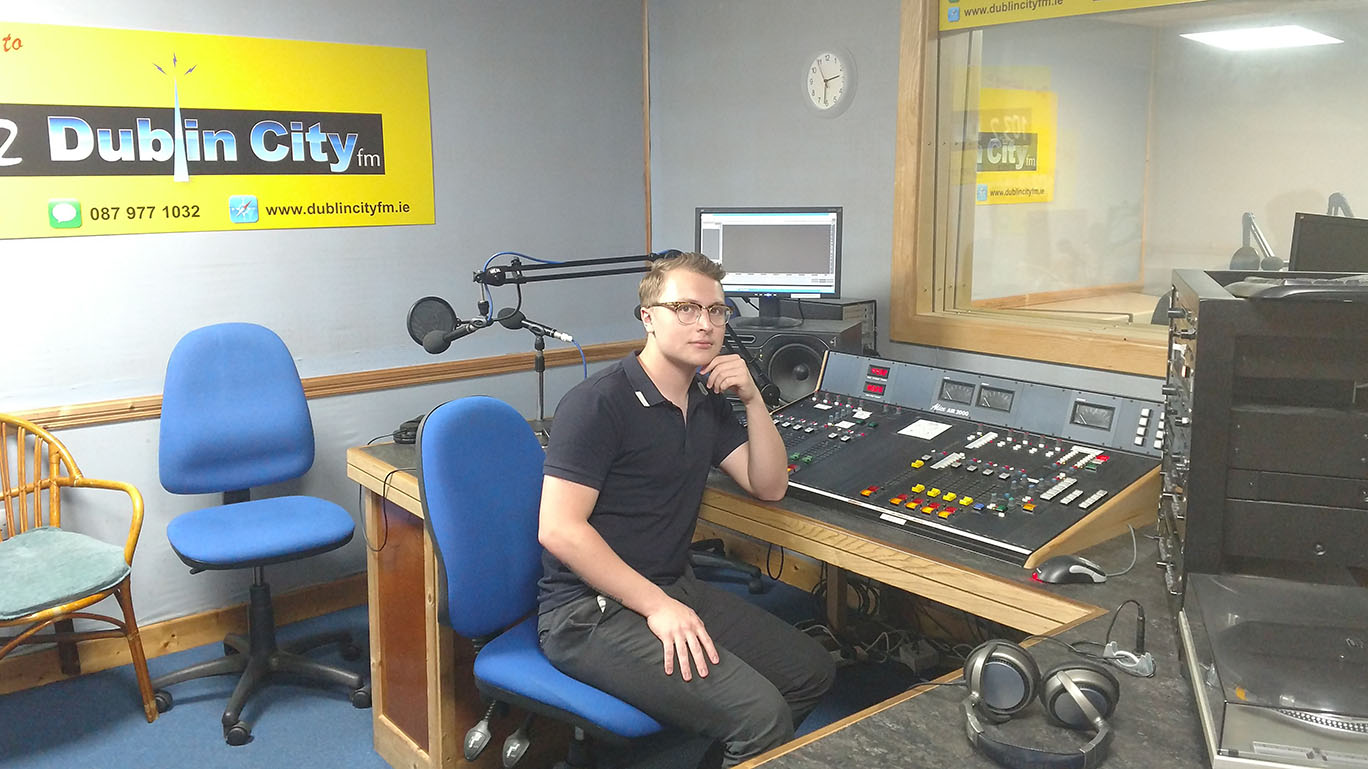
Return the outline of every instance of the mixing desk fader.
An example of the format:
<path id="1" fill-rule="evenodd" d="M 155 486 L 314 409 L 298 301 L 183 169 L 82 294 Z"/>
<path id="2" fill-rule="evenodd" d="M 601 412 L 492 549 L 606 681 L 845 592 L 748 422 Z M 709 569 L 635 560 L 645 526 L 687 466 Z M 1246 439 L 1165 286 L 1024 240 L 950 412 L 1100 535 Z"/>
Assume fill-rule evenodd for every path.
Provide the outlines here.
<path id="1" fill-rule="evenodd" d="M 1157 504 L 1157 472 L 1164 439 L 1160 403 L 830 352 L 816 392 L 773 413 L 789 454 L 790 487 L 847 502 L 886 523 L 1030 567 L 1058 548 L 1077 549 L 1125 531 L 1125 523 L 1152 520 Z"/>

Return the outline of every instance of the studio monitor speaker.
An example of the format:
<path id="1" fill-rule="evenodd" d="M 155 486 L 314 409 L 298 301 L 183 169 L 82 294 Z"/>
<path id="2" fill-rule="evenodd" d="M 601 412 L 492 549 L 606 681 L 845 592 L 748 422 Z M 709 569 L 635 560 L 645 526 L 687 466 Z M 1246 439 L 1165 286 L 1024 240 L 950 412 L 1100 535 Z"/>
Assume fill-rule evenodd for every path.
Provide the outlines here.
<path id="1" fill-rule="evenodd" d="M 778 386 L 782 400 L 787 404 L 814 392 L 825 354 L 828 350 L 853 354 L 862 353 L 862 324 L 858 321 L 836 320 L 807 320 L 797 327 L 775 328 L 749 327 L 735 330 L 741 342 L 745 345 L 774 384 Z"/>

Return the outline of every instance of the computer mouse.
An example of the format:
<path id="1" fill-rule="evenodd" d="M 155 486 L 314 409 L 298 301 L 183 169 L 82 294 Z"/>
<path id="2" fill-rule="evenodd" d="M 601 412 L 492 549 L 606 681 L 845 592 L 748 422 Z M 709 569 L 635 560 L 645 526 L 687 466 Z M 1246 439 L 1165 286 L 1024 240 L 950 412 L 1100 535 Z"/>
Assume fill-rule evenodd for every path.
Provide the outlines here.
<path id="1" fill-rule="evenodd" d="M 1084 583 L 1101 583 L 1107 579 L 1107 574 L 1101 566 L 1087 559 L 1073 555 L 1058 555 L 1050 558 L 1040 564 L 1031 576 L 1033 580 L 1044 583 L 1059 584 Z"/>

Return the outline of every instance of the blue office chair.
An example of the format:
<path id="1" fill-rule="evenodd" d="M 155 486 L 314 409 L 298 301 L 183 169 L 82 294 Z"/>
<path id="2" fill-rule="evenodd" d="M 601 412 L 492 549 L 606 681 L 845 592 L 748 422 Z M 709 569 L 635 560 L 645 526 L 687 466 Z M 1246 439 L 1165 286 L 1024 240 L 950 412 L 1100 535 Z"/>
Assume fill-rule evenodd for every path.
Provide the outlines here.
<path id="1" fill-rule="evenodd" d="M 542 551 L 537 534 L 544 453 L 526 420 L 510 406 L 491 397 L 475 396 L 444 403 L 423 419 L 418 436 L 418 465 L 426 523 L 437 553 L 442 585 L 439 619 L 461 636 L 473 639 L 477 652 L 473 670 L 478 690 L 492 702 L 485 716 L 465 737 L 465 757 L 473 761 L 490 741 L 489 722 L 501 702 L 572 725 L 574 729 L 566 765 L 588 766 L 588 738 L 618 743 L 661 732 L 661 724 L 630 705 L 561 673 L 543 656 L 538 642 L 536 610 Z M 528 748 L 527 721 L 504 742 L 504 767 L 512 767 Z"/>
<path id="2" fill-rule="evenodd" d="M 355 708 L 370 707 L 370 692 L 364 676 L 302 656 L 303 651 L 328 644 L 340 644 L 344 659 L 357 659 L 362 651 L 345 632 L 322 634 L 277 647 L 269 587 L 264 578 L 264 566 L 313 556 L 341 547 L 353 537 L 352 515 L 335 503 L 302 495 L 251 500 L 249 489 L 301 477 L 314 462 L 314 433 L 302 385 L 289 350 L 277 335 L 262 326 L 228 322 L 191 331 L 173 349 L 166 372 L 160 428 L 159 465 L 161 485 L 176 494 L 222 493 L 223 504 L 182 513 L 167 524 L 168 543 L 193 572 L 252 568 L 247 638 L 232 633 L 224 639 L 225 656 L 153 679 L 157 709 L 166 713 L 173 705 L 168 685 L 209 676 L 241 674 L 222 717 L 223 734 L 229 745 L 243 745 L 250 739 L 250 725 L 240 718 L 243 705 L 252 692 L 278 673 L 348 688 Z"/>

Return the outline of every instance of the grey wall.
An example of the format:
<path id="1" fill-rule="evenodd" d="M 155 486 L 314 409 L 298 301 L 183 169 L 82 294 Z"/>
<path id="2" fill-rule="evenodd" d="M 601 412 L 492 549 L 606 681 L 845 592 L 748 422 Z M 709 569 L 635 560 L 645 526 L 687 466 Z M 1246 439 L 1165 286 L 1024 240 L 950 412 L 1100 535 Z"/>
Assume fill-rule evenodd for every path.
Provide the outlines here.
<path id="1" fill-rule="evenodd" d="M 431 362 L 403 331 L 403 316 L 415 297 L 445 295 L 464 317 L 474 309 L 472 273 L 495 251 L 509 249 L 555 259 L 639 253 L 643 246 L 640 1 L 398 0 L 394 3 L 252 0 L 220 6 L 169 0 L 0 2 L 0 17 L 11 21 L 118 27 L 400 46 L 427 49 L 437 210 L 434 226 L 150 235 L 5 241 L 0 247 L 5 286 L 46 286 L 54 269 L 64 274 L 61 291 L 44 295 L 60 312 L 39 314 L 40 301 L 7 292 L 6 311 L 25 325 L 7 337 L 9 365 L 0 370 L 0 409 L 13 410 L 157 393 L 173 342 L 191 328 L 228 319 L 271 325 L 291 347 L 304 377 Z M 843 205 L 846 213 L 844 295 L 878 300 L 882 353 L 897 359 L 1149 397 L 1158 393 L 1154 380 L 888 342 L 899 21 L 898 0 L 843 4 L 804 0 L 657 0 L 650 4 L 653 248 L 692 247 L 692 210 L 699 205 Z M 135 600 L 144 623 L 245 600 L 247 574 L 188 574 L 164 541 L 167 520 L 208 500 L 166 495 L 156 478 L 157 421 L 63 431 L 87 474 L 133 481 L 148 498 L 147 519 L 135 566 Z M 482 380 L 314 400 L 319 461 L 302 481 L 274 491 L 304 490 L 356 509 L 356 487 L 345 478 L 343 453 L 446 399 L 481 392 L 497 394 L 532 415 L 536 381 L 530 372 Z M 585 344 L 637 337 L 641 326 L 628 318 L 635 277 L 529 286 L 524 305 L 531 316 L 570 331 Z M 842 116 L 823 119 L 804 108 L 802 84 L 809 56 L 832 43 L 854 54 L 860 76 L 854 103 Z M 272 569 L 277 590 L 361 571 L 365 556 L 359 541 L 312 563 Z M 493 328 L 459 341 L 443 359 L 528 351 L 531 336 Z M 546 394 L 551 405 L 581 376 L 577 368 L 549 371 Z M 73 516 L 91 530 L 102 530 L 92 499 L 82 498 Z"/>
<path id="2" fill-rule="evenodd" d="M 1158 380 L 1007 358 L 999 358 L 888 341 L 900 8 L 896 0 L 833 4 L 816 0 L 660 0 L 650 3 L 652 228 L 655 248 L 693 247 L 693 208 L 702 205 L 839 205 L 844 207 L 843 296 L 875 299 L 879 305 L 881 354 L 897 359 L 1139 397 L 1158 398 Z M 827 46 L 840 45 L 854 55 L 860 76 L 854 101 L 845 113 L 835 118 L 818 117 L 804 106 L 803 80 L 810 57 Z M 1098 104 L 1060 104 L 1072 131 L 1085 131 L 1083 113 Z M 1075 76 L 1080 103 L 1096 99 L 1100 85 Z M 1078 166 L 1093 161 L 1085 157 L 1067 159 Z M 1067 194 L 1083 197 L 1088 190 L 1070 190 Z M 1060 137 L 1061 148 L 1076 136 Z"/>
<path id="3" fill-rule="evenodd" d="M 696 206 L 843 205 L 843 296 L 888 299 L 898 48 L 898 2 L 894 0 L 841 4 L 837 13 L 830 4 L 811 0 L 787 1 L 661 0 L 650 4 L 652 228 L 656 248 L 693 248 Z M 854 102 L 842 116 L 820 117 L 806 107 L 805 78 L 813 56 L 832 45 L 844 46 L 854 57 L 858 73 Z"/>
<path id="4" fill-rule="evenodd" d="M 447 297 L 464 318 L 474 313 L 475 291 L 469 277 L 491 253 L 508 248 L 550 259 L 642 253 L 644 239 L 641 83 L 641 6 L 639 0 L 579 0 L 570 4 L 529 0 L 436 0 L 192 3 L 176 0 L 0 2 L 0 20 L 129 28 L 411 47 L 427 49 L 437 224 L 428 226 L 232 232 L 13 240 L 0 243 L 7 319 L 6 364 L 0 370 L 0 410 L 13 410 L 159 393 L 167 355 L 179 336 L 198 326 L 232 319 L 271 326 L 286 340 L 304 377 L 434 362 L 404 331 L 405 312 L 416 298 L 430 293 Z M 135 565 L 135 601 L 143 623 L 245 600 L 249 574 L 188 574 L 165 542 L 166 521 L 209 500 L 166 495 L 156 474 L 157 421 L 69 430 L 62 433 L 87 475 L 129 480 L 147 496 L 147 515 Z M 500 395 L 531 416 L 535 411 L 535 377 L 530 372 L 482 380 L 312 401 L 318 462 L 297 487 L 356 509 L 357 486 L 345 479 L 343 452 L 448 399 L 481 391 Z M 631 277 L 531 286 L 523 294 L 527 315 L 569 331 L 585 344 L 636 337 L 641 327 L 628 318 L 636 281 Z M 271 569 L 276 590 L 362 571 L 364 556 L 359 535 L 352 545 L 303 566 Z M 458 341 L 440 360 L 531 351 L 531 335 L 495 327 Z M 549 371 L 546 394 L 551 407 L 581 375 L 578 367 Z M 85 496 L 72 517 L 94 530 L 102 527 Z M 498 292 L 496 306 L 512 305 L 512 290 Z M 128 52 L 155 60 L 168 51 Z"/>
<path id="5" fill-rule="evenodd" d="M 1294 214 L 1299 210 L 1325 214 L 1329 194 L 1343 191 L 1358 217 L 1368 216 L 1368 183 L 1361 170 L 1368 165 L 1368 145 L 1363 140 L 1368 104 L 1363 98 L 1363 45 L 1368 42 L 1368 11 L 1342 9 L 1301 18 L 1292 16 L 1279 23 L 1296 22 L 1346 41 L 1342 44 L 1296 49 L 1232 53 L 1179 38 L 1180 28 L 1160 29 L 1157 62 L 1149 251 L 1147 283 L 1168 286 L 1172 268 L 1226 268 L 1235 249 L 1241 244 L 1241 215 L 1250 211 L 1278 257 L 1288 258 Z"/>

